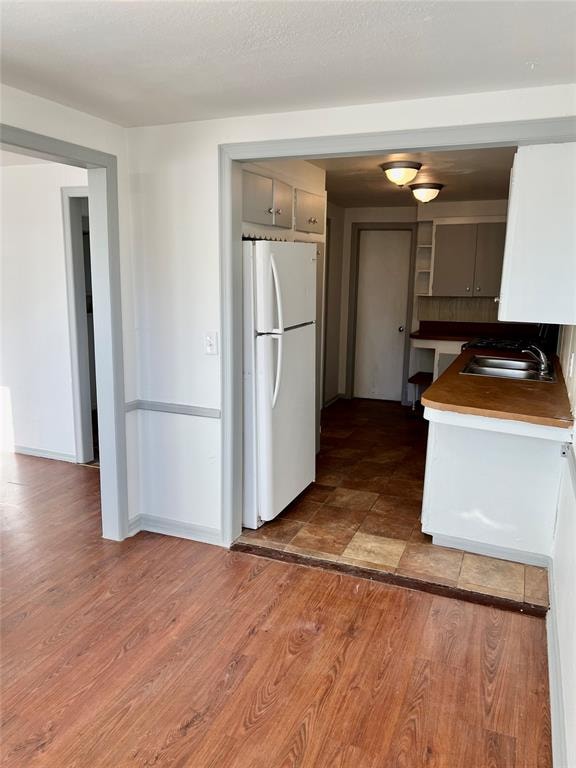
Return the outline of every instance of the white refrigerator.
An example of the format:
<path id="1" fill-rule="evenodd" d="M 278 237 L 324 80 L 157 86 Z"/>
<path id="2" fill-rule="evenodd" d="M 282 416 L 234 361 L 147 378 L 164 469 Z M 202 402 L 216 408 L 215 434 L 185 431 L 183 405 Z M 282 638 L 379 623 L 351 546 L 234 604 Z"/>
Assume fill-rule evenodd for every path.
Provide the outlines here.
<path id="1" fill-rule="evenodd" d="M 244 314 L 244 339 L 243 372 L 244 394 L 244 504 L 243 525 L 252 529 L 274 518 L 315 479 L 315 447 L 316 437 L 315 396 L 316 380 L 315 363 L 316 337 L 316 246 L 312 244 L 262 241 L 246 241 L 243 245 Z"/>

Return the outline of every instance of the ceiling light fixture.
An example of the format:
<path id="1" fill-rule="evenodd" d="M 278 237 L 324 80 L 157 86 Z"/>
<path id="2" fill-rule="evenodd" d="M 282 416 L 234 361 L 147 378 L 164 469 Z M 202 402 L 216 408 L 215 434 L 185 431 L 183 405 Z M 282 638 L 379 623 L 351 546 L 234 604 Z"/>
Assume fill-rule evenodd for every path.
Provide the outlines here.
<path id="1" fill-rule="evenodd" d="M 427 203 L 435 199 L 444 185 L 439 183 L 430 183 L 425 183 L 410 184 L 410 188 L 415 198 L 422 203 Z"/>
<path id="2" fill-rule="evenodd" d="M 422 166 L 422 163 L 411 161 L 399 160 L 381 164 L 380 167 L 385 174 L 388 180 L 399 186 L 404 186 L 413 180 Z"/>

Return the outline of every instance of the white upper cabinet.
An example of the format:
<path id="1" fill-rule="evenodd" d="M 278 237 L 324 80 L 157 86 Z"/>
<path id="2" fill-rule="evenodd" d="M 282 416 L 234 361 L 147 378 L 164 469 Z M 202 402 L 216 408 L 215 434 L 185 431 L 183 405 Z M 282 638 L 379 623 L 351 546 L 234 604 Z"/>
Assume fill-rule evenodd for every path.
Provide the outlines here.
<path id="1" fill-rule="evenodd" d="M 512 171 L 504 261 L 500 295 L 499 320 L 506 321 L 576 324 L 576 143 L 522 146 L 518 148 Z"/>
<path id="2" fill-rule="evenodd" d="M 248 171 L 243 171 L 243 221 L 270 226 L 292 228 L 293 212 L 293 188 L 277 179 L 268 178 Z"/>

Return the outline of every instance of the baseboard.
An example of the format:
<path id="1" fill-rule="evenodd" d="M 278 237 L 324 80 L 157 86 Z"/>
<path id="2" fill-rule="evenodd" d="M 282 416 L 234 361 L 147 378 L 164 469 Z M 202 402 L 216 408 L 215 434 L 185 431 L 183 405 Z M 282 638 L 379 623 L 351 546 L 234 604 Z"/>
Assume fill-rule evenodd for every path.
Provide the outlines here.
<path id="1" fill-rule="evenodd" d="M 567 747 L 567 737 L 565 728 L 566 718 L 562 683 L 563 679 L 560 661 L 560 649 L 556 613 L 556 606 L 553 562 L 549 569 L 550 610 L 547 615 L 547 643 L 549 688 L 551 712 L 553 765 L 557 768 L 568 768 Z"/>
<path id="2" fill-rule="evenodd" d="M 15 453 L 53 460 L 65 461 L 71 463 L 78 463 L 75 455 L 42 449 L 38 449 L 17 445 L 13 447 Z"/>
<path id="3" fill-rule="evenodd" d="M 140 516 L 138 516 L 129 519 L 128 526 L 128 538 L 135 535 L 142 530 Z"/>
<path id="4" fill-rule="evenodd" d="M 322 405 L 322 409 L 326 408 L 330 406 L 339 400 L 344 398 L 345 396 L 342 394 L 337 394 L 329 400 Z"/>
<path id="5" fill-rule="evenodd" d="M 423 529 L 423 532 L 433 536 L 433 544 L 437 545 L 461 550 L 472 553 L 525 564 L 545 567 L 549 567 L 552 559 L 546 555 L 508 548 L 498 546 L 466 539 L 436 534 L 431 531 Z"/>
<path id="6" fill-rule="evenodd" d="M 129 520 L 129 535 L 131 536 L 141 531 L 145 531 L 188 539 L 203 543 L 225 546 L 223 540 L 221 531 L 218 529 L 175 520 L 152 515 L 140 515 Z"/>

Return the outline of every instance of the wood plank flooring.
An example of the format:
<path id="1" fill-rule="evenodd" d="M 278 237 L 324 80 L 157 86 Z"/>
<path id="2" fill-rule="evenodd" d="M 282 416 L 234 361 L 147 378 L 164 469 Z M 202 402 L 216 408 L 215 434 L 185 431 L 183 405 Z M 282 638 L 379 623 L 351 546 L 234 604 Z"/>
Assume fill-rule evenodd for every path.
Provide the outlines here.
<path id="1" fill-rule="evenodd" d="M 98 470 L 28 457 L 9 457 L 4 461 L 5 495 L 2 552 L 2 765 L 6 768 L 123 768 L 127 766 L 169 766 L 173 768 L 478 768 L 544 768 L 551 765 L 545 624 L 543 620 L 335 573 L 289 564 L 159 535 L 141 534 L 123 543 L 104 542 L 99 535 Z"/>

